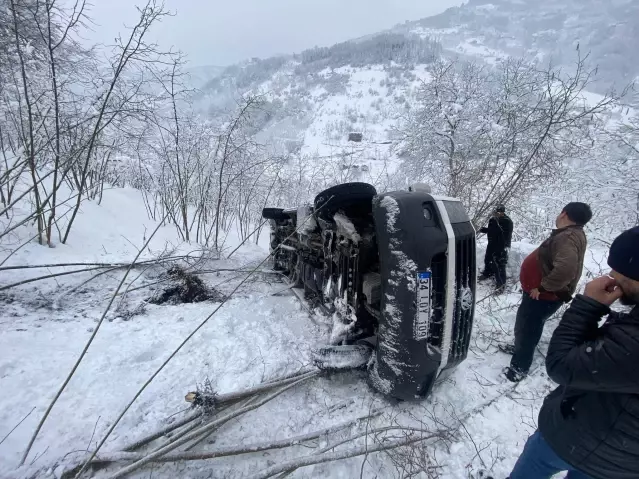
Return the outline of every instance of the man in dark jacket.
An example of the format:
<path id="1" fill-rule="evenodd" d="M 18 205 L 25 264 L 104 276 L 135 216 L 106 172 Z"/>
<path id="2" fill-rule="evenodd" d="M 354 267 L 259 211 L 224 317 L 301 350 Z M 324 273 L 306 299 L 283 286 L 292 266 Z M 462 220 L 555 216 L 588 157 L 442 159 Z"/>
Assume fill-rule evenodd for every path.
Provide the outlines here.
<path id="1" fill-rule="evenodd" d="M 639 478 L 639 227 L 635 227 L 619 236 L 611 247 L 608 262 L 613 271 L 611 275 L 595 279 L 586 286 L 584 295 L 578 295 L 564 315 L 551 340 L 546 361 L 548 375 L 560 385 L 546 399 L 539 415 L 539 429 L 529 440 L 509 479 L 546 479 L 561 471 L 570 471 L 567 478 L 618 479 Z M 629 314 L 611 312 L 610 307 L 619 298 L 624 304 L 635 306 Z M 609 315 L 602 328 L 598 325 L 604 315 Z"/>
<path id="2" fill-rule="evenodd" d="M 503 291 L 506 283 L 506 268 L 508 260 L 508 250 L 511 246 L 511 242 L 513 227 L 512 221 L 506 214 L 505 206 L 499 205 L 495 208 L 493 216 L 489 221 L 488 226 L 480 229 L 480 233 L 487 233 L 488 243 L 485 258 L 485 263 L 484 270 L 478 280 L 483 280 L 494 277 L 496 282 L 497 290 L 499 292 Z"/>
<path id="3" fill-rule="evenodd" d="M 510 366 L 504 372 L 507 379 L 513 382 L 520 381 L 527 373 L 533 361 L 534 353 L 542 334 L 545 322 L 565 303 L 570 302 L 578 284 L 582 271 L 587 242 L 583 227 L 592 217 L 591 209 L 586 203 L 569 203 L 556 219 L 556 228 L 549 238 L 524 260 L 521 268 L 520 279 L 523 291 L 522 301 L 517 312 L 514 335 L 515 339 L 514 345 L 499 346 L 502 351 L 513 355 Z"/>

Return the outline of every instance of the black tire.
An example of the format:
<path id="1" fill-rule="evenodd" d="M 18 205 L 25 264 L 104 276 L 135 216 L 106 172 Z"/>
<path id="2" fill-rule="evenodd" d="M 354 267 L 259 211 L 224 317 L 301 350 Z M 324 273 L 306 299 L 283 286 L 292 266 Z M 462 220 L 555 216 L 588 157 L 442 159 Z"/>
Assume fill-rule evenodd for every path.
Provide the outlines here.
<path id="1" fill-rule="evenodd" d="M 315 366 L 322 370 L 335 371 L 354 369 L 364 369 L 367 365 L 372 354 L 372 348 L 366 345 L 362 344 L 358 345 L 332 346 L 321 347 L 312 351 L 312 360 Z"/>
<path id="2" fill-rule="evenodd" d="M 279 208 L 264 208 L 262 211 L 262 216 L 264 219 L 275 220 L 284 220 L 290 217 L 285 214 L 283 209 Z"/>
<path id="3" fill-rule="evenodd" d="M 365 183 L 345 183 L 330 188 L 320 193 L 315 199 L 314 204 L 315 212 L 323 217 L 330 217 L 340 210 L 356 205 L 365 204 L 368 206 L 372 204 L 373 197 L 377 195 L 376 189 L 372 185 Z"/>

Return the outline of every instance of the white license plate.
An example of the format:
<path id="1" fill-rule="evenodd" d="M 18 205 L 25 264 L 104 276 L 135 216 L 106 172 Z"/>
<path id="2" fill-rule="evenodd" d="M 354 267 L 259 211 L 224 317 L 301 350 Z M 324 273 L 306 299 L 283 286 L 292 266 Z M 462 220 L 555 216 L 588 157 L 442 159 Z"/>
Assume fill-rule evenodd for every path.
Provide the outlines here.
<path id="1" fill-rule="evenodd" d="M 417 273 L 417 312 L 415 322 L 414 334 L 416 340 L 422 340 L 427 339 L 428 335 L 431 312 L 431 283 L 432 273 L 429 271 Z"/>

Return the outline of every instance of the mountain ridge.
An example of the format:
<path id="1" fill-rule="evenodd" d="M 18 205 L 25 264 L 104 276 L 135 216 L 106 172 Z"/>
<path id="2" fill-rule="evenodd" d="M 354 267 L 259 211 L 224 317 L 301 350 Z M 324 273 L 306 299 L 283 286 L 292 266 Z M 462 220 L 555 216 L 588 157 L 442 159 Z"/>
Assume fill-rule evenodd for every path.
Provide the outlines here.
<path id="1" fill-rule="evenodd" d="M 323 167 L 339 171 L 342 181 L 360 180 L 380 184 L 380 177 L 390 175 L 401 161 L 390 144 L 399 119 L 415 105 L 420 86 L 429 80 L 427 65 L 439 57 L 475 60 L 494 66 L 510 55 L 567 70 L 613 25 L 619 32 L 597 45 L 587 62 L 591 68 L 602 62 L 612 66 L 599 69 L 598 81 L 588 87 L 594 93 L 604 93 L 614 85 L 624 86 L 639 73 L 639 50 L 627 54 L 638 59 L 635 63 L 620 60 L 631 47 L 624 42 L 630 38 L 639 38 L 639 2 L 614 0 L 608 8 L 590 0 L 580 3 L 575 0 L 543 0 L 532 5 L 516 0 L 472 0 L 459 7 L 453 7 L 438 15 L 398 25 L 385 31 L 326 47 L 308 49 L 303 52 L 248 61 L 227 67 L 203 86 L 195 102 L 200 112 L 212 119 L 220 119 L 235 107 L 239 95 L 261 95 L 265 101 L 260 114 L 254 121 L 258 141 L 268 146 L 274 154 L 321 161 Z M 362 142 L 348 142 L 351 132 L 362 133 Z M 617 27 L 624 15 L 628 17 L 622 27 Z M 637 9 L 637 16 L 627 16 Z"/>
<path id="2" fill-rule="evenodd" d="M 448 51 L 464 53 L 459 45 L 473 41 L 478 45 L 511 56 L 534 58 L 560 66 L 569 67 L 575 62 L 575 51 L 578 46 L 581 52 L 590 55 L 590 63 L 599 68 L 597 92 L 602 93 L 613 86 L 620 89 L 639 78 L 639 51 L 633 46 L 639 44 L 639 2 L 632 0 L 612 0 L 608 2 L 565 0 L 541 0 L 533 4 L 519 0 L 470 0 L 467 4 L 451 8 L 440 14 L 394 27 L 389 31 L 419 34 L 437 38 Z"/>

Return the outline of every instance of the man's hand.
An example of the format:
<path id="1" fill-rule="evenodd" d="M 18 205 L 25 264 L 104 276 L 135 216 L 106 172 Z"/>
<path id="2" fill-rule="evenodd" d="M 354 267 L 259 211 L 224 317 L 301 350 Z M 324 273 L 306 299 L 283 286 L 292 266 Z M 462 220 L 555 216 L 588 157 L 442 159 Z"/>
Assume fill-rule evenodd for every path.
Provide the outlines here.
<path id="1" fill-rule="evenodd" d="M 612 277 L 608 276 L 603 276 L 593 280 L 586 285 L 584 295 L 597 301 L 607 306 L 611 306 L 612 304 L 623 296 L 623 292 Z"/>
<path id="2" fill-rule="evenodd" d="M 535 300 L 539 300 L 541 292 L 537 289 L 539 288 L 535 288 L 531 290 L 529 294 L 530 294 L 531 298 Z"/>

